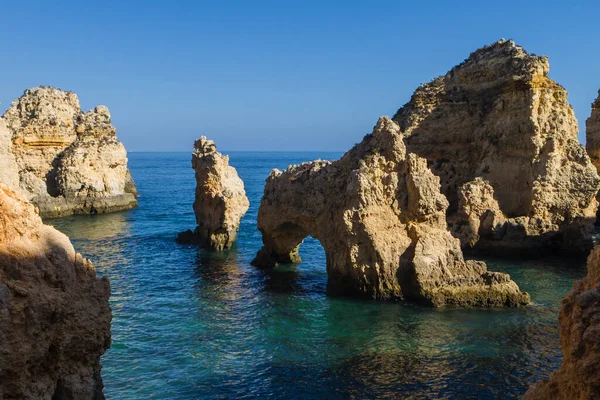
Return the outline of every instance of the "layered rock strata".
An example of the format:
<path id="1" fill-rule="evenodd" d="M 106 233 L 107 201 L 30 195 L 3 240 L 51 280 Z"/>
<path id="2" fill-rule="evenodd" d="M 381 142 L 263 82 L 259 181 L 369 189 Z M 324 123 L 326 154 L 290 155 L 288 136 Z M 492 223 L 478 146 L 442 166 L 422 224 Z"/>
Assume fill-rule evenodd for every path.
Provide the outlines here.
<path id="1" fill-rule="evenodd" d="M 299 262 L 298 248 L 305 237 L 312 236 L 320 241 L 326 254 L 329 293 L 359 295 L 382 299 L 404 298 L 436 306 L 450 305 L 473 306 L 514 306 L 527 304 L 529 299 L 506 274 L 487 271 L 484 263 L 464 260 L 459 241 L 448 232 L 445 213 L 449 203 L 440 192 L 440 179 L 431 173 L 425 159 L 407 151 L 400 128 L 388 118 L 380 118 L 372 133 L 337 161 L 316 161 L 290 167 L 282 172 L 275 169 L 268 177 L 258 215 L 258 228 L 262 233 L 263 245 L 252 264 L 272 268 L 280 263 Z"/>
<path id="2" fill-rule="evenodd" d="M 573 289 L 563 300 L 559 316 L 560 336 L 560 343 L 563 355 L 563 361 L 561 367 L 547 380 L 541 382 L 529 389 L 525 396 L 525 400 L 547 400 L 596 399 L 600 398 L 600 247 L 596 247 L 588 258 L 588 273 L 583 280 L 575 282 Z"/>
<path id="3" fill-rule="evenodd" d="M 217 152 L 214 141 L 210 140 L 203 136 L 194 143 L 194 152 L 192 156 L 192 167 L 195 171 L 196 185 L 194 208 L 197 226 L 194 232 L 188 231 L 179 235 L 178 242 L 193 242 L 205 247 L 218 251 L 230 248 L 236 239 L 241 219 L 249 207 L 249 201 L 246 195 L 243 182 L 239 177 L 235 168 L 229 165 L 229 157 Z"/>
<path id="4" fill-rule="evenodd" d="M 585 150 L 577 141 L 578 126 L 565 89 L 548 77 L 549 65 L 547 58 L 529 54 L 513 42 L 502 40 L 472 53 L 469 58 L 446 74 L 418 88 L 409 102 L 398 111 L 393 119 L 399 125 L 408 150 L 426 159 L 434 174 L 440 177 L 442 192 L 449 200 L 448 219 L 451 228 L 461 240 L 463 245 L 502 250 L 563 249 L 569 251 L 587 253 L 593 245 L 591 236 L 597 207 L 596 195 L 600 179 Z M 495 221 L 482 221 L 463 211 L 469 202 L 485 208 L 477 211 L 480 217 L 488 218 L 493 213 Z M 471 190 L 482 185 L 483 180 L 486 186 L 485 191 Z M 472 194 L 478 198 L 469 199 Z"/>
<path id="5" fill-rule="evenodd" d="M 599 92 L 599 96 L 592 105 L 592 109 L 591 116 L 586 121 L 586 148 L 593 164 L 599 172 L 600 170 L 600 90 Z"/>
<path id="6" fill-rule="evenodd" d="M 75 251 L 68 238 L 53 228 L 43 224 L 33 205 L 25 201 L 21 195 L 0 182 L 0 399 L 103 399 L 100 358 L 110 344 L 110 330 L 111 312 L 108 300 L 110 292 L 109 282 L 106 278 L 98 279 L 93 265 Z"/>
<path id="7" fill-rule="evenodd" d="M 74 93 L 46 87 L 37 87 L 25 91 L 24 95 L 13 103 L 4 116 L 12 141 L 12 150 L 17 162 L 19 174 L 19 186 L 28 199 L 38 207 L 41 215 L 45 217 L 53 217 L 71 214 L 102 213 L 127 209 L 137 205 L 135 185 L 127 166 L 127 155 L 123 144 L 118 141 L 115 128 L 111 125 L 110 114 L 106 107 L 100 106 L 86 113 L 81 112 L 78 98 Z"/>

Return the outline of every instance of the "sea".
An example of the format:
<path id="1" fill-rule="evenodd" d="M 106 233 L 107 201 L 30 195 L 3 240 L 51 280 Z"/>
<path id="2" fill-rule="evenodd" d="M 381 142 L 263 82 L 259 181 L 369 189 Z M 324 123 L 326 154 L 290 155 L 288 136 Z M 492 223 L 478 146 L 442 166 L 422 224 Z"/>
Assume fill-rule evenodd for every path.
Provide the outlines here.
<path id="1" fill-rule="evenodd" d="M 101 359 L 105 397 L 116 400 L 139 399 L 503 399 L 520 398 L 531 384 L 545 378 L 562 363 L 557 322 L 561 299 L 585 273 L 585 260 L 560 258 L 526 259 L 484 257 L 489 269 L 509 273 L 522 289 L 530 293 L 535 304 L 520 309 L 497 309 L 429 308 L 399 301 L 371 301 L 327 296 L 326 256 L 318 240 L 307 238 L 299 248 L 303 263 L 264 270 L 249 265 L 263 241 L 255 223 L 265 181 L 271 170 L 316 159 L 338 159 L 342 153 L 304 152 L 230 152 L 230 161 L 243 179 L 251 207 L 242 220 L 236 245 L 226 252 L 212 252 L 174 241 L 179 232 L 196 227 L 193 209 L 195 182 L 190 153 L 129 153 L 129 164 L 140 193 L 139 208 L 118 213 L 46 220 L 70 237 L 76 249 L 94 262 L 98 275 L 108 277 L 111 285 L 112 345 Z"/>

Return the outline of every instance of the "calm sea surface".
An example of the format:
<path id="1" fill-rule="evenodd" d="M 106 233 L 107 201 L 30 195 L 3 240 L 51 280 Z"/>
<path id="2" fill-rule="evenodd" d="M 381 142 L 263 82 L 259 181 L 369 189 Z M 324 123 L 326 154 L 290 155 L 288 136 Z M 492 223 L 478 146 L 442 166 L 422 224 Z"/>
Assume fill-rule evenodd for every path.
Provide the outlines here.
<path id="1" fill-rule="evenodd" d="M 486 259 L 491 270 L 508 272 L 523 290 L 529 291 L 536 304 L 524 309 L 489 310 L 432 309 L 396 302 L 356 301 L 325 296 L 326 274 L 324 250 L 316 240 L 309 238 L 301 245 L 302 264 L 265 272 L 249 264 L 262 242 L 255 223 L 264 182 L 271 169 L 320 158 L 336 159 L 341 153 L 259 153 L 231 152 L 230 161 L 239 171 L 252 205 L 243 219 L 236 246 L 225 253 L 210 253 L 193 246 L 175 244 L 176 233 L 196 226 L 192 207 L 195 184 L 189 153 L 130 153 L 130 167 L 141 196 L 137 210 L 107 215 L 70 217 L 47 221 L 70 236 L 77 250 L 93 261 L 99 274 L 109 277 L 112 289 L 111 304 L 113 312 L 112 345 L 102 359 L 106 399 L 198 399 L 263 398 L 374 399 L 400 398 L 507 399 L 522 396 L 529 384 L 545 377 L 560 364 L 557 321 L 560 298 L 570 290 L 573 281 L 585 275 L 582 261 L 549 259 L 533 261 Z"/>

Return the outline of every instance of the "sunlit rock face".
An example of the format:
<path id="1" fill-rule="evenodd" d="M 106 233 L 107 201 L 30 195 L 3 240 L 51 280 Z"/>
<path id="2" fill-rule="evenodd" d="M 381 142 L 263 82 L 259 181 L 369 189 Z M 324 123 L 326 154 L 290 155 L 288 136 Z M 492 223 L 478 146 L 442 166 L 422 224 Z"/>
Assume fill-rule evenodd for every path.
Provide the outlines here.
<path id="1" fill-rule="evenodd" d="M 600 171 L 600 90 L 599 92 L 599 96 L 592 105 L 592 109 L 591 116 L 586 121 L 586 149 L 596 169 Z"/>
<path id="2" fill-rule="evenodd" d="M 577 142 L 578 126 L 565 89 L 548 77 L 549 65 L 547 58 L 529 54 L 513 42 L 502 40 L 473 52 L 465 61 L 442 76 L 418 88 L 409 102 L 398 111 L 393 119 L 399 126 L 408 150 L 426 159 L 433 173 L 440 178 L 442 193 L 449 199 L 448 220 L 452 230 L 465 246 L 472 246 L 505 252 L 509 250 L 547 250 L 562 249 L 575 252 L 590 252 L 592 245 L 591 235 L 597 207 L 596 195 L 600 180 L 583 146 Z M 493 218 L 485 223 L 464 212 L 470 203 L 488 204 L 490 213 L 483 209 L 478 211 L 480 218 Z M 488 187 L 485 191 L 470 190 L 484 184 Z M 473 194 L 478 199 L 468 199 Z M 478 226 L 485 228 L 481 233 Z"/>
<path id="3" fill-rule="evenodd" d="M 5 113 L 4 118 L 12 139 L 12 149 L 19 171 L 19 185 L 25 196 L 37 206 L 42 216 L 51 217 L 71 214 L 100 213 L 127 209 L 137 205 L 135 185 L 127 167 L 127 158 L 124 146 L 117 140 L 115 128 L 111 125 L 110 114 L 106 107 L 100 106 L 86 113 L 82 112 L 76 94 L 49 87 L 36 87 L 25 91 L 24 95 L 15 101 Z"/>
<path id="4" fill-rule="evenodd" d="M 233 244 L 236 238 L 241 219 L 249 207 L 249 201 L 246 195 L 243 182 L 239 177 L 235 168 L 229 165 L 229 157 L 217 152 L 215 143 L 203 136 L 194 143 L 194 152 L 192 156 L 192 166 L 195 171 L 196 185 L 194 209 L 197 225 L 195 232 L 189 231 L 179 234 L 178 241 L 183 242 L 192 242 L 211 249 L 219 251 L 230 248 Z"/>
<path id="5" fill-rule="evenodd" d="M 440 192 L 440 179 L 429 170 L 425 159 L 407 151 L 399 126 L 388 118 L 380 118 L 372 133 L 337 161 L 316 161 L 290 167 L 282 172 L 275 169 L 268 177 L 258 213 L 258 228 L 262 232 L 263 246 L 252 263 L 257 266 L 274 267 L 280 263 L 299 262 L 298 248 L 304 238 L 310 235 L 322 242 L 326 255 L 329 293 L 358 295 L 382 299 L 404 298 L 435 306 L 453 305 L 476 306 L 514 306 L 527 304 L 529 299 L 506 274 L 488 272 L 484 263 L 464 260 L 459 241 L 448 232 L 446 220 L 447 199 Z"/>
<path id="6" fill-rule="evenodd" d="M 103 399 L 102 388 L 100 357 L 110 345 L 110 330 L 111 312 L 108 301 L 110 292 L 109 282 L 106 278 L 98 279 L 93 265 L 74 250 L 68 238 L 53 228 L 43 224 L 33 205 L 27 202 L 21 194 L 0 183 L 0 399 Z"/>
<path id="7" fill-rule="evenodd" d="M 4 118 L 0 117 L 0 182 L 2 182 L 12 189 L 18 190 L 19 186 L 19 170 L 12 149 L 12 145 L 11 134 L 7 127 Z"/>
<path id="8" fill-rule="evenodd" d="M 560 340 L 563 356 L 563 362 L 560 368 L 552 374 L 550 378 L 535 385 L 525 394 L 525 400 L 540 400 L 553 399 L 560 400 L 583 399 L 600 399 L 600 393 L 600 247 L 596 247 L 588 258 L 587 266 L 589 271 L 583 280 L 575 282 L 573 289 L 563 300 L 559 316 Z"/>

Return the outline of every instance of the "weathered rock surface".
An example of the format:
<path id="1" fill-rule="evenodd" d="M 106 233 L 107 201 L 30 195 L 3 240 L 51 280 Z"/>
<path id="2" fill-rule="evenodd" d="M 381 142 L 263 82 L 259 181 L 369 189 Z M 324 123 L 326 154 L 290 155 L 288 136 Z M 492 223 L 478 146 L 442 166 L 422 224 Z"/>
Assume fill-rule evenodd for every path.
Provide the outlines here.
<path id="1" fill-rule="evenodd" d="M 16 160 L 12 151 L 12 145 L 11 134 L 6 125 L 4 118 L 0 117 L 0 182 L 4 182 L 9 187 L 14 190 L 18 190 L 19 184 L 19 178 L 18 167 L 16 163 Z"/>
<path id="2" fill-rule="evenodd" d="M 567 91 L 548 77 L 549 65 L 547 58 L 529 54 L 511 41 L 502 40 L 472 53 L 469 58 L 446 74 L 418 88 L 409 102 L 398 111 L 393 119 L 399 125 L 408 150 L 426 158 L 434 174 L 440 177 L 442 192 L 449 199 L 448 218 L 452 231 L 457 234 L 464 246 L 477 246 L 504 251 L 508 249 L 559 248 L 576 252 L 588 252 L 592 246 L 591 235 L 597 207 L 596 195 L 600 182 L 598 175 L 583 147 L 577 141 L 578 127 L 573 111 L 567 100 Z M 489 221 L 482 225 L 473 215 L 463 213 L 465 203 L 491 204 L 490 210 L 497 220 L 491 232 L 478 232 L 478 224 L 489 231 Z M 484 192 L 467 190 L 464 185 L 481 178 L 489 187 Z M 479 197 L 472 200 L 464 199 L 471 194 Z M 490 215 L 484 210 L 478 210 L 480 216 Z"/>
<path id="3" fill-rule="evenodd" d="M 563 362 L 560 368 L 552 374 L 549 380 L 543 381 L 530 388 L 525 396 L 525 400 L 542 400 L 600 399 L 600 245 L 593 250 L 588 259 L 588 273 L 584 279 L 575 283 L 573 289 L 563 300 L 559 316 L 560 334 L 560 342 L 563 354 Z"/>
<path id="4" fill-rule="evenodd" d="M 235 168 L 229 165 L 229 157 L 217 152 L 214 141 L 208 140 L 203 136 L 194 143 L 194 152 L 192 156 L 192 166 L 195 171 L 196 183 L 195 201 L 193 206 L 196 218 L 197 227 L 194 232 L 188 231 L 179 235 L 178 242 L 193 242 L 217 251 L 230 248 L 234 242 L 238 231 L 241 219 L 249 207 L 249 201 L 246 195 L 243 182 L 239 177 Z"/>
<path id="5" fill-rule="evenodd" d="M 586 120 L 586 148 L 592 162 L 598 171 L 600 171 L 600 90 L 599 92 L 599 96 L 592 105 L 591 117 Z"/>
<path id="6" fill-rule="evenodd" d="M 319 240 L 325 249 L 328 275 L 328 292 L 368 296 L 376 298 L 405 298 L 432 305 L 513 306 L 527 304 L 529 299 L 506 274 L 487 271 L 484 262 L 465 261 L 458 240 L 448 232 L 445 213 L 449 203 L 440 192 L 439 178 L 432 174 L 425 159 L 407 151 L 399 127 L 388 118 L 381 118 L 372 133 L 337 161 L 316 161 L 290 167 L 282 172 L 274 170 L 267 180 L 258 215 L 258 228 L 262 232 L 264 244 L 252 264 L 272 268 L 279 263 L 299 262 L 298 248 L 303 239 L 309 235 Z"/>
<path id="7" fill-rule="evenodd" d="M 13 103 L 4 116 L 12 138 L 12 150 L 18 163 L 21 190 L 39 209 L 41 216 L 52 217 L 70 214 L 112 212 L 137 206 L 135 185 L 127 167 L 127 156 L 124 147 L 118 140 L 107 108 L 101 105 L 86 113 L 81 112 L 78 97 L 73 93 L 46 87 L 38 87 L 24 91 L 24 95 Z"/>
<path id="8" fill-rule="evenodd" d="M 110 330 L 111 312 L 108 301 L 110 290 L 107 278 L 98 279 L 91 263 L 75 252 L 68 238 L 50 226 L 45 226 L 31 204 L 25 201 L 21 195 L 0 182 L 0 399 L 103 399 L 100 358 L 110 344 Z"/>

